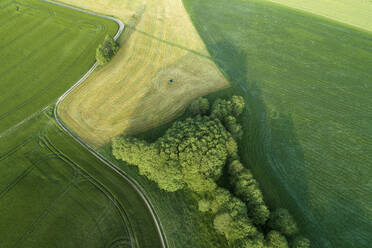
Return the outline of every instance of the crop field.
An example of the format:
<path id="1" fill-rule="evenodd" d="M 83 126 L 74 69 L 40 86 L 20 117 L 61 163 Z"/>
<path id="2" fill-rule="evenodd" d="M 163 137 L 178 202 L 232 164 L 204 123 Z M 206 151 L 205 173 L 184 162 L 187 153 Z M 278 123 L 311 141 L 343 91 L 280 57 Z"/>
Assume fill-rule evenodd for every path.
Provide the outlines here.
<path id="1" fill-rule="evenodd" d="M 288 6 L 294 8 L 306 11 L 342 22 L 351 25 L 370 31 L 372 31 L 372 19 L 371 15 L 372 11 L 372 1 L 368 0 L 339 0 L 335 1 L 329 0 L 314 0 L 310 1 L 304 0 L 270 0 L 270 1 Z"/>
<path id="2" fill-rule="evenodd" d="M 146 204 L 133 186 L 110 168 L 102 163 L 88 151 L 60 129 L 52 117 L 51 103 L 88 70 L 94 62 L 95 50 L 106 34 L 115 34 L 118 25 L 114 22 L 35 0 L 0 1 L 0 62 L 0 85 L 2 89 L 0 115 L 0 247 L 33 247 L 37 248 L 64 247 L 105 247 L 109 248 L 162 247 L 156 226 Z"/>
<path id="3" fill-rule="evenodd" d="M 125 247 L 129 248 L 138 247 L 161 247 L 158 234 L 153 222 L 152 218 L 143 201 L 135 190 L 121 177 L 99 161 L 70 137 L 59 129 L 54 120 L 48 117 L 44 112 L 28 121 L 25 125 L 0 139 L 0 188 L 0 229 L 3 235 L 0 243 L 0 247 Z"/>
<path id="4" fill-rule="evenodd" d="M 372 241 L 372 166 L 372 118 L 372 33 L 324 18 L 266 1 L 246 0 L 183 0 L 194 24 L 213 58 L 232 85 L 232 89 L 221 91 L 217 95 L 239 94 L 244 95 L 249 105 L 249 110 L 245 114 L 245 134 L 240 155 L 253 171 L 264 191 L 266 199 L 271 206 L 283 206 L 289 208 L 296 216 L 304 233 L 312 240 L 312 247 L 326 248 L 331 247 L 347 248 L 351 247 L 368 248 Z M 358 12 L 354 12 L 354 17 L 358 19 Z"/>
<path id="5" fill-rule="evenodd" d="M 121 19 L 126 25 L 126 32 L 121 40 L 122 48 L 109 64 L 94 73 L 81 85 L 70 94 L 60 105 L 59 114 L 65 123 L 75 132 L 92 146 L 99 147 L 108 142 L 113 137 L 121 133 L 128 134 L 138 133 L 171 120 L 181 112 L 189 101 L 196 97 L 227 87 L 228 83 L 211 59 L 202 41 L 193 26 L 184 8 L 181 0 L 139 0 L 107 1 L 88 0 L 83 2 L 78 0 L 65 0 L 64 2 L 84 8 L 98 11 L 107 14 L 111 14 Z"/>
<path id="6" fill-rule="evenodd" d="M 95 50 L 106 34 L 115 34 L 118 28 L 115 22 L 53 5 L 42 1 L 32 0 L 1 0 L 0 5 L 0 59 L 1 63 L 0 70 L 0 87 L 2 91 L 0 97 L 0 134 L 4 131 L 17 124 L 47 105 L 61 94 L 87 71 L 94 62 Z"/>
<path id="7" fill-rule="evenodd" d="M 131 234 L 132 230 L 128 229 L 125 213 L 121 205 L 112 195 L 110 191 L 77 165 L 74 160 L 69 158 L 56 148 L 50 139 L 55 135 L 48 130 L 33 130 L 37 127 L 44 125 L 50 129 L 56 128 L 45 118 L 39 117 L 29 125 L 0 140 L 1 153 L 0 158 L 0 172 L 1 176 L 0 183 L 0 213 L 1 217 L 0 228 L 2 235 L 0 247 L 63 247 L 89 247 L 111 247 L 116 242 L 121 242 L 131 248 Z"/>

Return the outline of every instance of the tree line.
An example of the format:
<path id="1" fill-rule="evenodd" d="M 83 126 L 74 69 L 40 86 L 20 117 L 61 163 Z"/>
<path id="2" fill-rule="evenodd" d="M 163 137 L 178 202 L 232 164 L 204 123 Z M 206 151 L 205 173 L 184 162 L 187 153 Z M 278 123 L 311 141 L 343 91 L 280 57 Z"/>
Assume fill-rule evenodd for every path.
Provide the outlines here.
<path id="1" fill-rule="evenodd" d="M 243 248 L 310 248 L 310 241 L 306 238 L 299 235 L 299 229 L 294 219 L 286 209 L 276 209 L 271 212 L 266 204 L 258 183 L 254 178 L 252 173 L 240 162 L 237 141 L 242 138 L 243 129 L 239 121 L 239 117 L 245 109 L 245 100 L 240 96 L 233 96 L 229 99 L 217 99 L 211 105 L 207 98 L 198 98 L 191 103 L 188 109 L 189 117 L 183 120 L 174 122 L 164 135 L 152 143 L 132 137 L 117 137 L 112 140 L 112 151 L 115 158 L 123 160 L 138 167 L 140 173 L 158 184 L 159 188 L 171 192 L 183 189 L 191 190 L 197 197 L 199 211 L 210 214 L 214 217 L 213 225 L 216 231 L 225 237 L 230 247 Z M 225 188 L 219 185 L 218 180 L 222 177 L 228 177 L 229 185 Z M 227 171 L 227 175 L 224 175 L 223 171 Z"/>

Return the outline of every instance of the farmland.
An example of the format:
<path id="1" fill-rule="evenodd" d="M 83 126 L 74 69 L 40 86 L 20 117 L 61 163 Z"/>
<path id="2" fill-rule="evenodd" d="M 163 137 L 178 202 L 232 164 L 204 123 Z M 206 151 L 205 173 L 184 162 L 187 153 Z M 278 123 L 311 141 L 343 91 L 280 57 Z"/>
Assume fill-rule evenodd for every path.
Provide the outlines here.
<path id="1" fill-rule="evenodd" d="M 1 133 L 43 108 L 60 95 L 74 82 L 89 69 L 94 62 L 95 49 L 102 40 L 106 34 L 115 34 L 118 27 L 115 22 L 78 12 L 71 13 L 71 10 L 35 0 L 24 0 L 18 1 L 6 0 L 0 2 L 0 19 L 1 23 L 0 32 L 0 58 L 1 62 L 0 75 L 0 86 L 3 90 L 0 97 L 0 133 Z"/>
<path id="2" fill-rule="evenodd" d="M 2 24 L 0 28 L 0 53 L 1 69 L 0 85 L 2 89 L 0 100 L 2 104 L 0 122 L 0 230 L 1 234 L 0 247 L 139 247 L 162 247 L 157 229 L 148 207 L 136 189 L 124 178 L 103 163 L 59 128 L 53 117 L 53 102 L 93 65 L 96 47 L 104 38 L 106 34 L 114 35 L 118 28 L 115 22 L 36 0 L 0 1 L 0 17 Z"/>
<path id="3" fill-rule="evenodd" d="M 22 127 L 0 139 L 0 165 L 1 181 L 0 210 L 1 218 L 0 229 L 2 233 L 6 233 L 0 242 L 1 247 L 23 246 L 28 247 L 118 247 L 150 247 L 161 247 L 159 237 L 150 214 L 142 199 L 129 183 L 102 163 L 65 133 L 59 129 L 55 121 L 43 112 L 36 116 Z"/>
<path id="4" fill-rule="evenodd" d="M 253 171 L 263 189 L 269 205 L 287 207 L 295 214 L 304 232 L 312 241 L 313 247 L 369 247 L 372 232 L 371 183 L 372 170 L 370 164 L 372 151 L 371 106 L 371 86 L 372 34 L 354 27 L 269 2 L 252 0 L 212 1 L 183 0 L 197 30 L 204 41 L 212 57 L 229 80 L 233 87 L 214 95 L 244 94 L 250 110 L 245 113 L 245 135 L 240 155 Z M 354 17 L 359 18 L 356 11 Z"/>
<path id="5" fill-rule="evenodd" d="M 372 10 L 372 2 L 367 0 L 343 0 L 331 1 L 317 0 L 313 1 L 299 0 L 270 0 L 270 1 L 288 6 L 294 8 L 309 12 L 329 18 L 341 22 L 370 31 L 372 31 L 372 20 L 371 16 Z"/>
<path id="6" fill-rule="evenodd" d="M 228 83 L 210 58 L 204 45 L 193 26 L 180 0 L 148 0 L 100 1 L 90 0 L 82 2 L 75 0 L 65 0 L 66 3 L 116 16 L 126 24 L 127 30 L 121 41 L 122 47 L 109 65 L 100 69 L 93 74 L 79 87 L 63 101 L 59 109 L 59 113 L 64 122 L 75 132 L 92 146 L 99 147 L 105 144 L 113 137 L 121 133 L 128 134 L 138 133 L 169 121 L 179 114 L 193 98 L 227 87 Z"/>

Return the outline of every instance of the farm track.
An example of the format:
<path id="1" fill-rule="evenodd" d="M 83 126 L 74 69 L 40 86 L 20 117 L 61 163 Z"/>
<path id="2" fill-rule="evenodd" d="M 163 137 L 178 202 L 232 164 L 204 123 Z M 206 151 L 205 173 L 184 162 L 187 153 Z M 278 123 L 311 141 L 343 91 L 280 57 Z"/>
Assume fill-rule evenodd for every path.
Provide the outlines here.
<path id="1" fill-rule="evenodd" d="M 155 211 L 153 206 L 145 192 L 143 188 L 137 182 L 124 172 L 115 165 L 110 162 L 101 155 L 99 154 L 86 143 L 82 140 L 78 136 L 74 134 L 64 125 L 63 121 L 59 119 L 58 112 L 58 107 L 65 97 L 88 78 L 89 75 L 98 67 L 97 61 L 88 71 L 85 75 L 84 75 L 71 87 L 61 96 L 57 100 L 54 110 L 54 116 L 58 125 L 63 130 L 77 142 L 103 163 L 117 173 L 131 185 L 135 190 L 139 194 L 146 205 L 152 216 L 155 224 L 163 247 L 165 248 L 169 247 L 168 243 L 159 219 Z M 115 41 L 120 36 L 124 29 L 124 24 L 119 20 L 113 17 L 101 15 L 76 8 L 60 3 L 47 0 L 41 0 L 43 1 L 52 4 L 60 6 L 84 13 L 108 19 L 115 21 L 119 25 L 119 29 L 114 37 Z"/>

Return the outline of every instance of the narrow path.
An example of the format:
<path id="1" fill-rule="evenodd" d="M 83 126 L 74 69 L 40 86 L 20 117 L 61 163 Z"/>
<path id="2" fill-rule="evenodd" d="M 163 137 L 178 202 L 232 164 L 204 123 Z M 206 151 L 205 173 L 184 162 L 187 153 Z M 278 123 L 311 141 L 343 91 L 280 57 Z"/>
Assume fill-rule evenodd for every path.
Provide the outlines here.
<path id="1" fill-rule="evenodd" d="M 165 235 L 159 219 L 149 198 L 146 194 L 145 190 L 132 178 L 123 171 L 109 161 L 93 149 L 76 135 L 71 132 L 64 124 L 62 120 L 59 119 L 58 113 L 58 109 L 59 105 L 69 93 L 73 91 L 77 87 L 97 68 L 98 64 L 96 61 L 95 63 L 81 78 L 62 95 L 58 99 L 55 106 L 54 110 L 54 114 L 56 121 L 61 128 L 63 130 L 73 138 L 77 142 L 103 163 L 117 173 L 132 186 L 135 190 L 140 196 L 146 205 L 152 216 L 158 232 L 163 248 L 168 248 L 169 246 Z M 76 8 L 60 3 L 47 0 L 42 0 L 42 1 L 67 8 L 77 11 L 111 20 L 115 21 L 119 25 L 119 29 L 114 38 L 116 41 L 124 29 L 124 24 L 119 20 L 113 17 L 101 15 Z"/>

